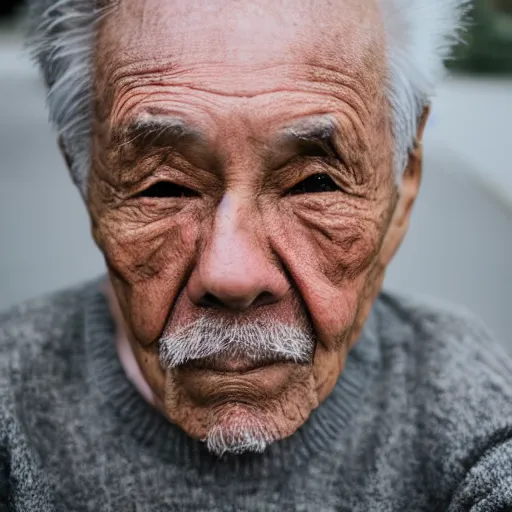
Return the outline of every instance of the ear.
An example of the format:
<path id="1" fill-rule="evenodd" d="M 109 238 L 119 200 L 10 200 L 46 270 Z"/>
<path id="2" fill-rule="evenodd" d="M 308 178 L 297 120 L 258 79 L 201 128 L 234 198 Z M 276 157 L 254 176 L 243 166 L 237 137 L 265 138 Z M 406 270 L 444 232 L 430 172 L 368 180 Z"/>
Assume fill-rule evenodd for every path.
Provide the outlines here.
<path id="1" fill-rule="evenodd" d="M 415 145 L 409 156 L 408 164 L 399 183 L 398 197 L 394 213 L 383 244 L 380 256 L 381 264 L 385 268 L 391 260 L 400 246 L 408 229 L 411 211 L 419 191 L 422 173 L 422 163 L 423 159 L 422 140 L 424 131 L 430 112 L 430 106 L 426 106 L 419 121 Z"/>
<path id="2" fill-rule="evenodd" d="M 65 161 L 69 172 L 71 173 L 72 166 L 73 164 L 73 160 L 70 154 L 67 150 L 65 146 L 65 144 L 63 140 L 62 135 L 59 135 L 58 139 L 58 143 L 60 151 Z"/>
<path id="3" fill-rule="evenodd" d="M 58 146 L 67 166 L 69 175 L 72 181 L 79 190 L 80 195 L 87 207 L 87 199 L 80 185 L 77 181 L 73 171 L 74 160 L 71 154 L 67 149 L 64 141 L 62 136 L 58 136 Z"/>

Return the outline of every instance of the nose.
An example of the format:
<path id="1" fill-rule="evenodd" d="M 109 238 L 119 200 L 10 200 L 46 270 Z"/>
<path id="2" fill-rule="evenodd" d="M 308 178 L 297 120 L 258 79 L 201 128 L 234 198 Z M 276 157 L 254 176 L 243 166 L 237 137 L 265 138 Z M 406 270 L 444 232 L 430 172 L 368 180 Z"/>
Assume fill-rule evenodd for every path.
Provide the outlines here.
<path id="1" fill-rule="evenodd" d="M 208 237 L 204 250 L 199 256 L 197 264 L 190 277 L 187 287 L 188 296 L 195 305 L 202 307 L 241 311 L 278 302 L 283 298 L 289 289 L 289 285 L 284 274 L 275 261 L 262 233 L 258 215 L 251 215 L 243 212 L 243 208 L 237 207 L 236 202 L 225 196 L 218 208 L 212 233 Z"/>

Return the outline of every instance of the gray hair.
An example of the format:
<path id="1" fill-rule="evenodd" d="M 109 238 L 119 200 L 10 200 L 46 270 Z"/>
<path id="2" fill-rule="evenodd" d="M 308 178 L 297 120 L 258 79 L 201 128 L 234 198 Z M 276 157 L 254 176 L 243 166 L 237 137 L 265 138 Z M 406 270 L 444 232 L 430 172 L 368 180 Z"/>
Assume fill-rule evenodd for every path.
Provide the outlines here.
<path id="1" fill-rule="evenodd" d="M 253 364 L 259 364 L 269 360 L 276 360 L 292 362 L 300 364 L 306 364 L 311 362 L 315 344 L 314 338 L 307 325 L 293 327 L 276 321 L 271 318 L 261 319 L 246 323 L 242 323 L 234 319 L 226 320 L 205 314 L 194 322 L 166 335 L 159 340 L 159 358 L 162 368 L 171 369 L 192 361 L 222 357 L 229 359 L 242 358 Z"/>
<path id="2" fill-rule="evenodd" d="M 48 103 L 51 121 L 56 128 L 67 153 L 72 156 L 71 175 L 85 198 L 91 163 L 92 105 L 93 78 L 92 61 L 96 29 L 99 22 L 109 9 L 106 4 L 106 0 L 33 0 L 30 11 L 30 44 L 34 58 L 40 65 L 48 90 Z M 425 107 L 430 104 L 434 89 L 444 70 L 443 62 L 449 55 L 452 47 L 457 41 L 463 15 L 472 0 L 378 0 L 386 28 L 389 64 L 387 95 L 393 116 L 391 121 L 395 145 L 394 157 L 396 177 L 400 176 L 404 170 L 417 133 L 418 122 Z"/>

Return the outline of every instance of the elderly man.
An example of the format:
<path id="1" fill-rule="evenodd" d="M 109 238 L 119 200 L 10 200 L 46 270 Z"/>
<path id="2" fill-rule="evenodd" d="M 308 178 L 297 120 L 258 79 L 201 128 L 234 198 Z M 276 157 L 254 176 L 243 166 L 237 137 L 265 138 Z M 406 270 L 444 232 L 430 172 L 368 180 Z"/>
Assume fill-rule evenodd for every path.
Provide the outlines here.
<path id="1" fill-rule="evenodd" d="M 37 0 L 33 7 L 33 47 L 49 88 L 49 107 L 69 169 L 86 202 L 96 243 L 106 258 L 108 277 L 25 304 L 0 317 L 0 511 L 85 511 L 250 510 L 273 511 L 512 511 L 512 364 L 476 321 L 463 311 L 380 292 L 385 269 L 404 237 L 421 176 L 421 141 L 433 88 L 466 4 L 460 0 L 275 0 L 126 0 L 98 5 L 92 0 Z"/>

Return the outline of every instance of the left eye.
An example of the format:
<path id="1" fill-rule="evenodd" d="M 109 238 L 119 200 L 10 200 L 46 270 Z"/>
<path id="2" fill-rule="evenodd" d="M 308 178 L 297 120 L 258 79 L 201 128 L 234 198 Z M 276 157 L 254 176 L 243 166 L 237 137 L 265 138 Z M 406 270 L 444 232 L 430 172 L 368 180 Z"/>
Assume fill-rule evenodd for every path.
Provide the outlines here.
<path id="1" fill-rule="evenodd" d="M 137 197 L 162 198 L 174 198 L 193 197 L 197 197 L 199 194 L 195 191 L 186 187 L 178 185 L 174 183 L 166 181 L 160 181 L 139 193 Z"/>
<path id="2" fill-rule="evenodd" d="M 290 189 L 289 194 L 292 195 L 318 193 L 338 191 L 342 189 L 326 174 L 315 174 L 300 182 Z"/>

